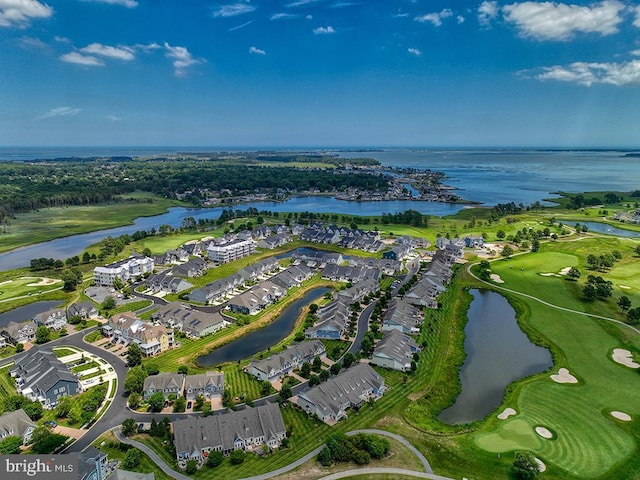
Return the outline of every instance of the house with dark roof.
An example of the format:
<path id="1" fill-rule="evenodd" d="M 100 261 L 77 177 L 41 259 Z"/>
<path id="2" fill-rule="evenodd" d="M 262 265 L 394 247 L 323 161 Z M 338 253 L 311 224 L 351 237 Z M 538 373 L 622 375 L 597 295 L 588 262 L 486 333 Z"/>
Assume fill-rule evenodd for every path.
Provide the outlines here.
<path id="1" fill-rule="evenodd" d="M 171 328 L 176 328 L 181 331 L 194 338 L 200 338 L 215 332 L 230 325 L 230 321 L 225 318 L 221 313 L 217 312 L 210 313 L 197 310 L 191 308 L 178 302 L 173 302 L 162 306 L 150 316 L 153 321 L 161 323 L 165 326 Z"/>
<path id="2" fill-rule="evenodd" d="M 66 327 L 67 322 L 66 311 L 63 309 L 53 309 L 35 315 L 33 318 L 33 322 L 38 326 L 44 326 L 52 330 L 60 330 Z"/>
<path id="3" fill-rule="evenodd" d="M 221 397 L 224 390 L 224 372 L 218 372 L 208 371 L 203 374 L 187 375 L 185 379 L 184 388 L 184 392 L 186 400 L 195 400 L 196 397 L 201 396 L 208 400 Z"/>
<path id="4" fill-rule="evenodd" d="M 415 341 L 409 336 L 396 330 L 390 330 L 385 332 L 382 339 L 376 343 L 372 356 L 371 363 L 379 366 L 401 371 L 410 371 L 413 354 L 422 350 Z"/>
<path id="5" fill-rule="evenodd" d="M 51 351 L 39 349 L 38 347 L 33 347 L 16 359 L 13 366 L 10 370 L 10 375 L 15 379 L 17 392 L 33 401 L 38 401 L 46 408 L 50 409 L 56 407 L 59 397 L 75 395 L 80 392 L 80 384 L 78 378 L 70 372 L 66 365 L 59 360 Z"/>
<path id="6" fill-rule="evenodd" d="M 386 389 L 384 379 L 367 364 L 359 363 L 341 372 L 328 380 L 298 395 L 297 405 L 310 415 L 315 415 L 322 421 L 329 424 L 333 424 L 342 418 L 347 416 L 346 410 L 353 407 L 357 408 L 370 399 L 376 399 L 381 397 Z"/>
<path id="7" fill-rule="evenodd" d="M 402 333 L 409 334 L 417 334 L 420 330 L 419 326 L 423 323 L 423 314 L 421 310 L 405 300 L 393 299 L 389 304 L 382 321 L 381 331 L 387 331 L 396 330 Z"/>
<path id="8" fill-rule="evenodd" d="M 99 313 L 97 309 L 92 301 L 87 301 L 85 302 L 75 303 L 68 307 L 66 313 L 67 319 L 77 315 L 78 316 L 85 320 L 91 318 L 93 319 L 98 317 Z"/>
<path id="9" fill-rule="evenodd" d="M 311 363 L 316 356 L 322 357 L 326 356 L 326 349 L 321 341 L 317 340 L 313 341 L 305 341 L 295 345 L 291 345 L 281 352 L 263 360 L 253 361 L 247 366 L 246 371 L 260 380 L 265 380 L 272 381 L 285 375 L 296 369 L 301 367 L 304 362 Z"/>
<path id="10" fill-rule="evenodd" d="M 9 436 L 17 436 L 22 438 L 23 444 L 27 444 L 31 441 L 32 433 L 38 427 L 30 418 L 22 408 L 14 411 L 3 413 L 5 414 L 0 415 L 0 441 Z"/>
<path id="11" fill-rule="evenodd" d="M 108 456 L 92 445 L 81 452 L 78 459 L 78 480 L 103 480 L 107 478 L 109 472 L 108 469 Z"/>
<path id="12" fill-rule="evenodd" d="M 169 395 L 174 394 L 177 396 L 184 396 L 185 375 L 164 372 L 155 375 L 151 375 L 145 378 L 143 385 L 143 398 L 147 401 L 155 392 L 161 392 L 166 399 Z"/>
<path id="13" fill-rule="evenodd" d="M 36 327 L 32 321 L 20 322 L 20 323 L 11 321 L 5 326 L 0 328 L 0 334 L 7 340 L 5 341 L 15 346 L 18 343 L 24 343 L 33 341 L 35 339 Z"/>
<path id="14" fill-rule="evenodd" d="M 261 452 L 264 445 L 272 449 L 278 447 L 286 436 L 286 429 L 278 403 L 270 403 L 253 408 L 249 407 L 243 409 L 222 414 L 203 417 L 190 417 L 171 423 L 174 434 L 174 445 L 179 466 L 185 466 L 188 460 L 194 459 L 201 463 L 205 461 L 209 453 L 213 451 L 219 451 L 226 455 L 236 450 L 241 450 Z"/>

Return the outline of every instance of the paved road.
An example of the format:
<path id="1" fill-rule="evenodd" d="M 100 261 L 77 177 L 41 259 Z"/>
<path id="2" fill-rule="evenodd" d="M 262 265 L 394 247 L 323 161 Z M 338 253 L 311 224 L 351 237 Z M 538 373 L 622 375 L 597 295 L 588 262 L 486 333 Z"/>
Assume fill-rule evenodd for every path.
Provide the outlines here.
<path id="1" fill-rule="evenodd" d="M 334 480 L 352 477 L 358 475 L 400 475 L 419 478 L 423 478 L 435 480 L 454 480 L 450 478 L 432 474 L 397 468 L 386 468 L 377 467 L 373 468 L 365 468 L 349 470 L 333 474 L 323 477 L 318 480 Z"/>
<path id="2" fill-rule="evenodd" d="M 176 471 L 171 468 L 149 447 L 139 442 L 131 440 L 123 435 L 119 427 L 113 429 L 116 438 L 121 442 L 133 446 L 147 454 L 151 459 L 164 473 L 173 478 L 179 480 L 193 480 L 193 479 Z"/>
<path id="3" fill-rule="evenodd" d="M 373 474 L 377 473 L 400 474 L 423 478 L 427 478 L 437 480 L 452 480 L 450 478 L 434 475 L 427 459 L 407 440 L 403 437 L 383 430 L 372 429 L 349 431 L 346 435 L 351 436 L 361 433 L 377 434 L 390 437 L 399 441 L 409 448 L 421 461 L 427 473 L 418 472 L 410 470 L 387 468 L 358 469 L 340 473 L 334 475 L 348 474 L 336 477 L 330 476 L 324 478 L 344 478 L 356 474 Z M 122 435 L 119 427 L 113 429 L 116 438 L 123 443 L 131 445 L 139 449 L 145 453 L 167 474 L 173 478 L 180 480 L 191 480 L 190 478 L 170 468 L 152 449 L 141 443 L 127 438 Z M 315 457 L 325 447 L 322 444 L 311 452 L 286 466 L 276 470 L 259 475 L 244 478 L 240 480 L 266 480 L 288 472 L 300 466 Z"/>

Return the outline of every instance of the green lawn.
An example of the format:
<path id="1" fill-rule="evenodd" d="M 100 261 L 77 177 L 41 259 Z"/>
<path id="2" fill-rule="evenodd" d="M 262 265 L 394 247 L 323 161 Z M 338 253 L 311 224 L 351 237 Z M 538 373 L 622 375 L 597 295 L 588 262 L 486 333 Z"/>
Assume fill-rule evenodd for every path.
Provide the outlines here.
<path id="1" fill-rule="evenodd" d="M 57 238 L 130 224 L 136 217 L 157 215 L 166 211 L 168 207 L 181 205 L 181 203 L 148 193 L 141 192 L 125 195 L 125 201 L 117 203 L 89 206 L 76 206 L 60 208 L 49 208 L 17 215 L 11 222 L 9 232 L 0 236 L 0 251 L 5 251 L 24 245 L 46 241 Z"/>
<path id="2" fill-rule="evenodd" d="M 516 295 L 517 303 L 524 303 L 526 313 L 525 323 L 554 345 L 557 352 L 555 368 L 565 367 L 582 381 L 577 385 L 554 383 L 547 375 L 539 375 L 518 385 L 502 407 L 511 405 L 519 414 L 503 421 L 493 419 L 475 435 L 474 440 L 478 446 L 490 452 L 499 453 L 520 449 L 531 450 L 544 461 L 577 478 L 595 478 L 614 471 L 616 466 L 632 463 L 638 467 L 637 447 L 632 426 L 611 418 L 610 411 L 617 410 L 630 414 L 637 424 L 640 413 L 640 377 L 636 371 L 618 364 L 610 358 L 613 348 L 626 348 L 640 355 L 640 338 L 627 333 L 620 335 L 619 328 L 606 325 L 601 321 L 547 307 L 537 302 Z M 566 266 L 580 264 L 586 252 L 593 252 L 597 247 L 592 239 L 556 246 L 561 252 L 543 252 L 492 264 L 493 270 L 503 278 L 505 287 L 538 296 L 552 303 L 581 311 L 585 310 L 604 315 L 615 315 L 616 309 L 602 302 L 584 304 L 578 295 L 572 296 L 571 282 L 561 278 L 539 276 L 540 271 L 553 272 Z M 535 433 L 535 426 L 544 426 L 556 433 L 558 437 L 547 441 Z M 628 278 L 627 282 L 637 286 L 636 278 Z M 610 273 L 613 278 L 617 274 L 615 266 Z M 632 269 L 621 262 L 621 268 Z M 618 244 L 613 238 L 609 243 Z"/>
<path id="3" fill-rule="evenodd" d="M 31 295 L 52 290 L 62 287 L 62 281 L 58 279 L 51 283 L 44 285 L 38 285 L 44 279 L 41 277 L 21 277 L 13 280 L 7 280 L 0 282 L 0 301 L 24 295 Z"/>

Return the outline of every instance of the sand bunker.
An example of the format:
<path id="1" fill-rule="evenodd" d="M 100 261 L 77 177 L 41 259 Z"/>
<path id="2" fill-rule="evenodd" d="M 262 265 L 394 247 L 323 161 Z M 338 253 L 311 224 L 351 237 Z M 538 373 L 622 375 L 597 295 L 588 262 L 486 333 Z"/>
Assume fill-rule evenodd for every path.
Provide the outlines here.
<path id="1" fill-rule="evenodd" d="M 570 271 L 572 267 L 565 267 L 559 271 L 560 275 L 567 275 L 569 271 Z"/>
<path id="2" fill-rule="evenodd" d="M 565 368 L 560 368 L 557 374 L 550 375 L 551 379 L 556 382 L 561 384 L 568 383 L 573 384 L 578 383 L 577 378 L 570 374 L 569 370 Z"/>
<path id="3" fill-rule="evenodd" d="M 497 417 L 499 419 L 504 420 L 518 413 L 512 408 L 509 407 L 504 409 L 504 411 L 500 413 Z"/>
<path id="4" fill-rule="evenodd" d="M 552 273 L 540 273 L 540 276 L 547 277 L 553 276 L 556 274 Z"/>
<path id="5" fill-rule="evenodd" d="M 543 472 L 546 471 L 546 466 L 542 460 L 536 457 L 534 459 L 538 467 L 539 472 Z"/>
<path id="6" fill-rule="evenodd" d="M 539 426 L 535 428 L 536 433 L 542 437 L 546 439 L 550 439 L 554 437 L 551 431 L 544 427 Z"/>
<path id="7" fill-rule="evenodd" d="M 614 361 L 627 367 L 636 369 L 640 368 L 640 364 L 633 361 L 633 356 L 629 350 L 617 348 L 613 352 L 612 357 Z"/>
<path id="8" fill-rule="evenodd" d="M 631 421 L 631 416 L 628 414 L 623 412 L 617 411 L 612 411 L 611 414 L 613 417 L 619 420 L 624 421 L 626 422 Z"/>
<path id="9" fill-rule="evenodd" d="M 631 287 L 630 286 L 622 285 L 618 285 L 619 288 L 624 289 L 631 289 Z"/>
<path id="10" fill-rule="evenodd" d="M 27 284 L 27 286 L 45 286 L 60 282 L 61 282 L 61 280 L 44 277 L 42 277 L 39 282 L 31 283 Z"/>
<path id="11" fill-rule="evenodd" d="M 6 280 L 8 281 L 4 281 L 0 283 L 0 285 L 3 285 L 7 284 L 12 283 L 13 280 Z"/>
<path id="12" fill-rule="evenodd" d="M 504 282 L 498 274 L 493 274 L 493 272 L 490 276 L 490 279 L 495 282 L 498 283 L 504 283 Z"/>

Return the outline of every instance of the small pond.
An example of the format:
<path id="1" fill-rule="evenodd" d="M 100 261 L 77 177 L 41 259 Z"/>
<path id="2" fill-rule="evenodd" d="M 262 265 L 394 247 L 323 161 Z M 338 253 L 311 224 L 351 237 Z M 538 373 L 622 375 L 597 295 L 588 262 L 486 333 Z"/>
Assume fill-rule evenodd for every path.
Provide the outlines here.
<path id="1" fill-rule="evenodd" d="M 206 367 L 228 362 L 243 360 L 276 344 L 290 334 L 300 313 L 302 307 L 322 297 L 329 289 L 325 287 L 319 287 L 309 291 L 301 298 L 293 302 L 271 323 L 265 327 L 252 332 L 213 351 L 197 359 L 198 364 Z"/>
<path id="2" fill-rule="evenodd" d="M 462 390 L 454 405 L 442 411 L 439 416 L 440 421 L 450 424 L 461 424 L 483 419 L 501 403 L 507 386 L 514 381 L 550 368 L 553 364 L 549 350 L 532 343 L 518 325 L 515 311 L 503 296 L 491 291 L 474 289 L 469 292 L 474 296 L 468 312 L 468 322 L 465 328 L 465 337 L 464 348 L 467 355 L 460 372 Z"/>
<path id="3" fill-rule="evenodd" d="M 600 233 L 624 237 L 632 238 L 636 238 L 640 237 L 640 232 L 618 228 L 605 223 L 593 222 L 578 222 L 582 225 L 586 225 L 591 233 L 592 232 Z"/>

